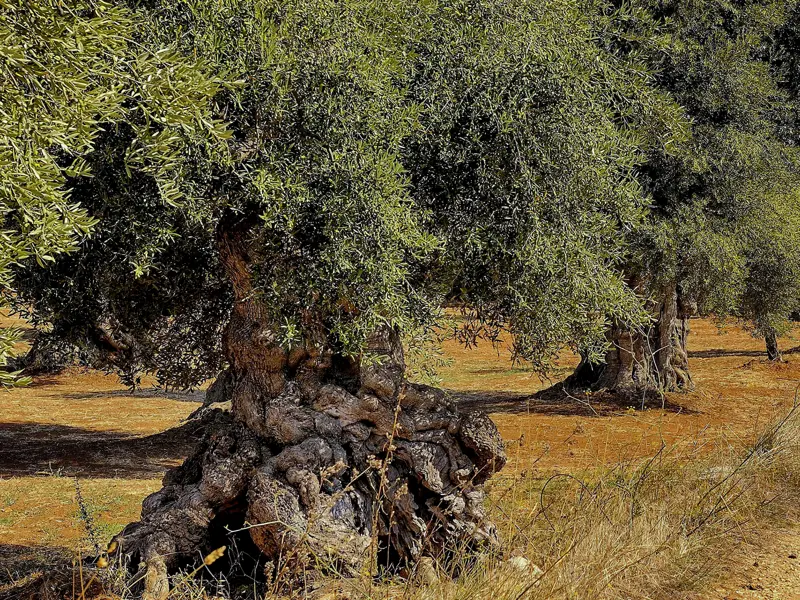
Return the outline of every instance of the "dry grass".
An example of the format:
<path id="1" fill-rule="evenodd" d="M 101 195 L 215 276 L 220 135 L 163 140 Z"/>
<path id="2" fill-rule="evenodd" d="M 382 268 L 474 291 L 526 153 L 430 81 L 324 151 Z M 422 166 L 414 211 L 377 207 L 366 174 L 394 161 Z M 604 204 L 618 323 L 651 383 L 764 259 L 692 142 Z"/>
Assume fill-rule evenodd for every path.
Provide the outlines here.
<path id="1" fill-rule="evenodd" d="M 541 478 L 526 473 L 494 485 L 491 510 L 504 535 L 503 551 L 494 556 L 466 557 L 440 570 L 441 576 L 420 586 L 403 581 L 389 581 L 378 587 L 370 581 L 339 582 L 328 586 L 329 597 L 357 599 L 403 598 L 408 600 L 513 599 L 668 599 L 691 598 L 717 579 L 740 558 L 735 551 L 759 539 L 772 529 L 796 518 L 800 494 L 800 415 L 796 407 L 784 419 L 769 427 L 749 449 L 718 445 L 711 454 L 699 446 L 688 454 L 684 445 L 663 448 L 651 458 L 603 469 Z"/>

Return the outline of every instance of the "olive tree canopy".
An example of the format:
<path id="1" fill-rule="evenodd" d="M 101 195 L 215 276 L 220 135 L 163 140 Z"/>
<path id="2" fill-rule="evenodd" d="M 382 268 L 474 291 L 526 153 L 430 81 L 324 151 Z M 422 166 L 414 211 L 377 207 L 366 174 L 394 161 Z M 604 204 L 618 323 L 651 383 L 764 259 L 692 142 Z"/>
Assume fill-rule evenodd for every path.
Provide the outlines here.
<path id="1" fill-rule="evenodd" d="M 203 73 L 202 66 L 178 56 L 168 45 L 156 52 L 131 45 L 135 23 L 129 11 L 104 2 L 27 2 L 11 0 L 0 7 L 0 202 L 4 224 L 0 238 L 0 281 L 5 302 L 18 302 L 17 280 L 30 272 L 29 265 L 56 265 L 58 253 L 73 252 L 100 219 L 75 196 L 74 183 L 95 176 L 89 163 L 100 137 L 122 128 L 127 132 L 126 145 L 120 147 L 125 170 L 149 178 L 164 203 L 175 197 L 188 163 L 181 153 L 191 146 L 219 144 L 225 136 L 225 130 L 211 113 L 209 100 L 219 92 L 220 82 Z M 16 338 L 13 331 L 6 330 L 0 343 L 3 365 Z M 13 383 L 14 377 L 2 374 L 3 384 Z"/>

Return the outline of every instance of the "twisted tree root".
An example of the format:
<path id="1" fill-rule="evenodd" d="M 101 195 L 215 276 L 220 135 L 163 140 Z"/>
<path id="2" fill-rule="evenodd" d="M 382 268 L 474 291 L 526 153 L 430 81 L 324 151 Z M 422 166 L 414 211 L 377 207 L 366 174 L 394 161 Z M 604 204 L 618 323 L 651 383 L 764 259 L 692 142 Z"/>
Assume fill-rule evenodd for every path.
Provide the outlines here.
<path id="1" fill-rule="evenodd" d="M 311 400 L 291 381 L 279 397 L 258 400 L 257 410 L 248 411 L 246 422 L 220 410 L 210 411 L 205 436 L 191 457 L 164 476 L 164 487 L 144 500 L 141 520 L 126 527 L 115 540 L 136 580 L 142 581 L 146 600 L 164 600 L 169 590 L 167 573 L 226 542 L 213 537 L 212 521 L 249 524 L 246 533 L 270 560 L 286 565 L 313 564 L 351 573 L 359 572 L 380 548 L 396 564 L 415 562 L 424 555 L 437 555 L 454 548 L 496 544 L 498 534 L 483 512 L 483 482 L 506 463 L 504 449 L 496 427 L 484 413 L 460 414 L 441 390 L 406 382 L 392 365 L 362 368 L 359 390 L 354 394 L 341 386 L 330 383 L 319 386 Z"/>

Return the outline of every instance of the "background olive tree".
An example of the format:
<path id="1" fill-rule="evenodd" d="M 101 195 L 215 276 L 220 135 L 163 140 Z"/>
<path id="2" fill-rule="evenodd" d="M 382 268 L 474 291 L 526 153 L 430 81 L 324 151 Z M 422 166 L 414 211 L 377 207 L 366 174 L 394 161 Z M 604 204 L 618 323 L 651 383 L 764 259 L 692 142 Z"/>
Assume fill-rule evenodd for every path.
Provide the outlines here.
<path id="1" fill-rule="evenodd" d="M 615 320 L 608 334 L 611 346 L 601 364 L 585 358 L 569 384 L 607 389 L 623 395 L 644 396 L 650 393 L 692 389 L 686 346 L 690 316 L 699 312 L 723 317 L 738 314 L 766 331 L 781 312 L 788 314 L 785 298 L 793 296 L 796 283 L 796 262 L 775 257 L 796 244 L 790 223 L 796 221 L 798 178 L 796 144 L 788 139 L 786 129 L 796 110 L 792 94 L 786 89 L 780 63 L 798 51 L 784 43 L 783 58 L 774 50 L 775 40 L 795 10 L 796 2 L 751 1 L 730 3 L 699 0 L 690 2 L 642 0 L 625 4 L 605 39 L 615 54 L 642 56 L 656 77 L 657 86 L 681 106 L 691 135 L 669 147 L 669 153 L 654 145 L 645 164 L 637 168 L 637 178 L 651 198 L 647 221 L 629 235 L 631 252 L 624 269 L 629 283 L 647 303 L 652 322 L 643 327 Z M 770 308 L 771 318 L 756 307 Z"/>

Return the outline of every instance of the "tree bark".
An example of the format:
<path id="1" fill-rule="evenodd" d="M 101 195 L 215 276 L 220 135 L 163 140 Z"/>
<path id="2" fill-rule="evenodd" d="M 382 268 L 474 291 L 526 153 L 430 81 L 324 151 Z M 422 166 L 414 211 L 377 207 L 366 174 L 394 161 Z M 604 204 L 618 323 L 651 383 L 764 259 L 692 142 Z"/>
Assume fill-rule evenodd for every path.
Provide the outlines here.
<path id="1" fill-rule="evenodd" d="M 779 348 L 776 331 L 770 327 L 765 336 L 766 348 L 769 361 L 779 362 L 782 361 L 782 354 Z"/>
<path id="2" fill-rule="evenodd" d="M 568 389 L 591 389 L 595 391 L 604 390 L 626 399 L 646 399 L 649 395 L 692 390 L 694 386 L 689 369 L 686 343 L 689 332 L 689 316 L 694 312 L 691 307 L 681 302 L 676 286 L 672 285 L 663 289 L 660 300 L 651 303 L 650 308 L 654 319 L 647 329 L 634 330 L 619 324 L 612 325 L 608 332 L 609 348 L 602 363 L 593 363 L 584 356 L 574 373 L 563 384 Z"/>
<path id="3" fill-rule="evenodd" d="M 461 414 L 441 390 L 406 382 L 402 348 L 397 330 L 383 326 L 368 339 L 367 352 L 380 360 L 362 363 L 330 352 L 320 340 L 307 340 L 303 347 L 284 349 L 275 337 L 276 328 L 254 290 L 250 270 L 257 246 L 246 223 L 226 223 L 220 227 L 219 240 L 223 265 L 233 285 L 235 302 L 223 340 L 229 367 L 213 390 L 214 399 L 226 394 L 232 402 L 232 412 L 211 411 L 206 436 L 192 457 L 164 477 L 164 488 L 144 500 L 141 520 L 128 526 L 115 540 L 131 568 L 145 583 L 144 598 L 163 600 L 168 590 L 167 572 L 218 546 L 230 543 L 221 525 L 241 530 L 271 562 L 289 569 L 310 563 L 342 572 L 359 572 L 379 554 L 395 564 L 412 563 L 425 554 L 435 555 L 457 547 L 496 543 L 496 530 L 483 511 L 483 482 L 506 463 L 502 441 L 492 421 L 483 413 Z"/>

